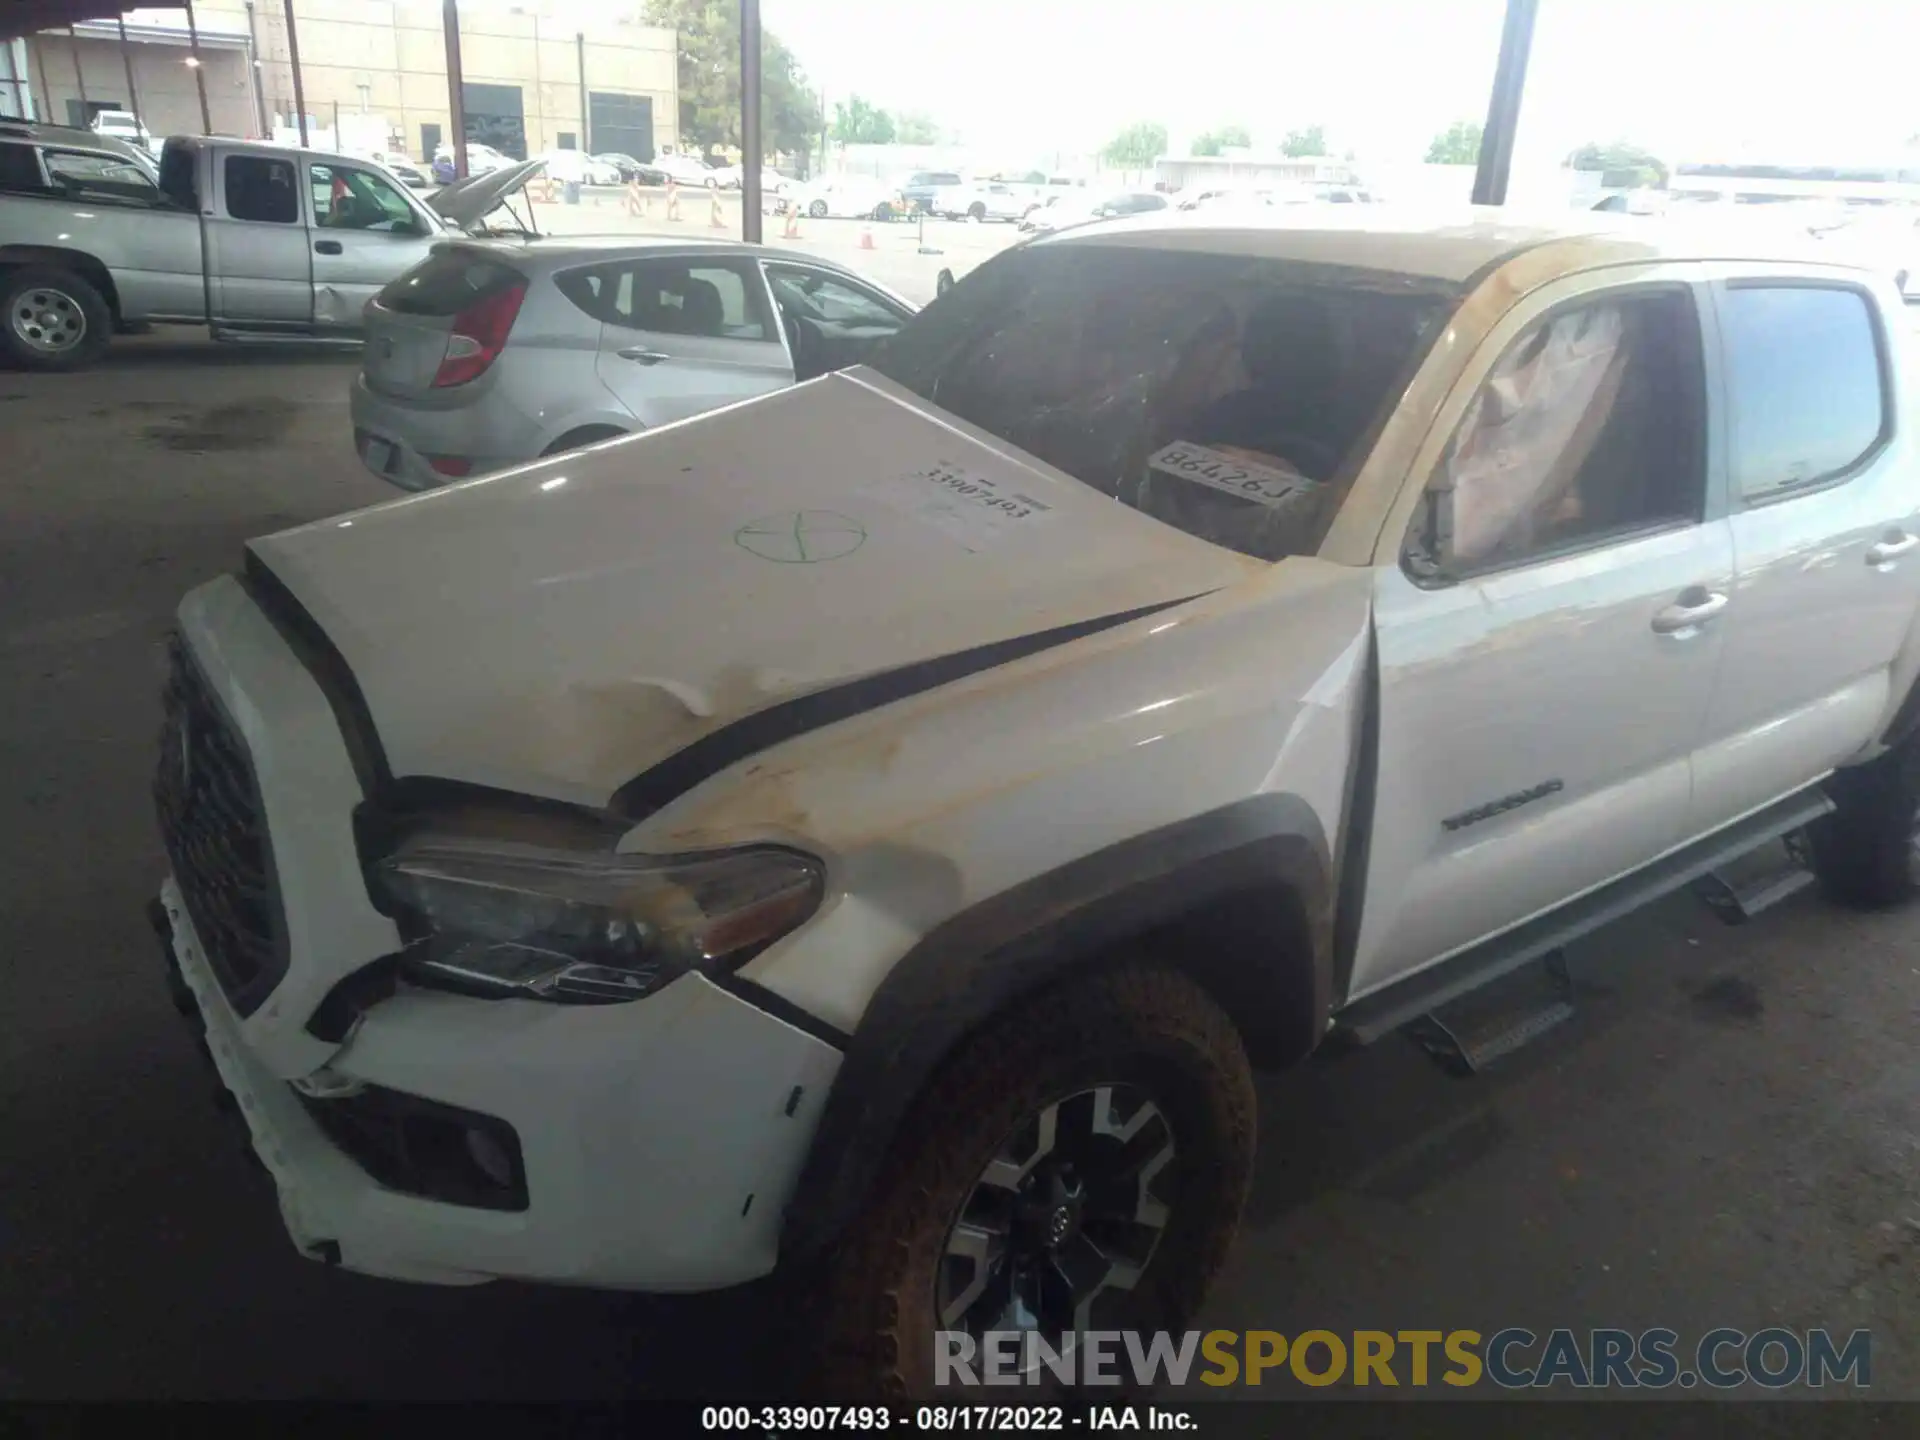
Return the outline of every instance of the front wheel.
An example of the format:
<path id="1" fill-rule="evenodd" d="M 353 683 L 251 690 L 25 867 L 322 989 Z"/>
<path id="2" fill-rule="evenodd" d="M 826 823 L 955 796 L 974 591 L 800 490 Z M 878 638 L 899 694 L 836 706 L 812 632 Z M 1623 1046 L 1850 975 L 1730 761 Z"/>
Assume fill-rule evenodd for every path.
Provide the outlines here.
<path id="1" fill-rule="evenodd" d="M 986 217 L 986 209 L 983 203 L 976 202 L 969 207 L 967 214 L 968 218 L 976 223 L 983 222 Z"/>
<path id="2" fill-rule="evenodd" d="M 1828 894 L 1841 902 L 1864 908 L 1888 908 L 1920 895 L 1920 734 L 1908 738 L 1871 763 L 1837 771 L 1826 784 L 1837 808 L 1809 827 L 1813 866 Z"/>
<path id="3" fill-rule="evenodd" d="M 104 352 L 112 335 L 113 316 L 103 297 L 91 283 L 71 271 L 50 267 L 29 266 L 0 276 L 0 312 L 6 317 L 0 329 L 0 349 L 16 366 L 38 370 L 71 370 L 90 364 Z"/>
<path id="4" fill-rule="evenodd" d="M 1021 1332 L 1039 1337 L 1054 1354 L 1068 1353 L 1090 1329 L 1184 1330 L 1225 1255 L 1245 1204 L 1255 1140 L 1256 1101 L 1242 1043 L 1231 1021 L 1196 983 L 1171 970 L 1130 964 L 1026 998 L 978 1033 L 948 1061 L 899 1129 L 898 1147 L 826 1282 L 817 1375 L 834 1394 L 928 1397 L 969 1376 L 937 1365 L 935 1355 L 975 1350 L 974 1380 L 989 1333 Z"/>
<path id="5" fill-rule="evenodd" d="M 822 219 L 827 217 L 828 209 L 827 203 L 821 200 L 815 200 L 809 207 L 809 216 L 816 219 Z"/>

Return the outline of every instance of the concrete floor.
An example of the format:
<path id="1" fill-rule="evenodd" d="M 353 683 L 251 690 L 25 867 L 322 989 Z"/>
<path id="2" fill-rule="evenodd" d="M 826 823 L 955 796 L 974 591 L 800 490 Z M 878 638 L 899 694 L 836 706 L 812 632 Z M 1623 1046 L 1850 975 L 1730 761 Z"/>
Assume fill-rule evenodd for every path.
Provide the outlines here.
<path id="1" fill-rule="evenodd" d="M 665 1390 L 727 1399 L 768 1374 L 758 1293 L 663 1301 L 513 1287 L 441 1292 L 332 1273 L 297 1257 L 282 1235 L 269 1193 L 210 1104 L 210 1080 L 167 1002 L 142 908 L 163 867 L 148 800 L 164 627 L 181 591 L 236 562 L 245 537 L 387 498 L 351 455 L 345 399 L 352 359 L 229 349 L 163 336 L 119 344 L 103 368 L 70 378 L 0 374 L 0 767 L 0 904 L 9 942 L 0 975 L 0 1255 L 0 1397 L 614 1398 Z M 1809 896 L 1741 931 L 1681 902 L 1617 927 L 1583 947 L 1581 1018 L 1484 1079 L 1449 1081 L 1401 1041 L 1262 1083 L 1262 1152 L 1249 1223 L 1202 1324 L 1241 1329 L 1672 1327 L 1690 1341 L 1714 1326 L 1872 1328 L 1875 1398 L 1920 1398 L 1920 1053 L 1920 918 L 1844 914 Z"/>

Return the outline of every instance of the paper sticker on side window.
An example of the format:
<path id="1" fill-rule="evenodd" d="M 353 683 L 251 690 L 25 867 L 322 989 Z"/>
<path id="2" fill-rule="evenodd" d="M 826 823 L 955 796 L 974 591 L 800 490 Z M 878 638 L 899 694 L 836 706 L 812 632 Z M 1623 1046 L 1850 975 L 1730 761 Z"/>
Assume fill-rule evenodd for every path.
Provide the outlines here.
<path id="1" fill-rule="evenodd" d="M 864 487 L 863 493 L 920 520 L 943 533 L 969 551 L 978 552 L 1008 534 L 1040 523 L 1056 514 L 1053 507 L 999 479 L 992 478 L 943 460 L 906 474 L 893 476 Z"/>
<path id="2" fill-rule="evenodd" d="M 1148 458 L 1152 469 L 1272 507 L 1283 505 L 1297 494 L 1314 488 L 1314 482 L 1290 470 L 1230 455 L 1195 443 L 1174 442 Z"/>

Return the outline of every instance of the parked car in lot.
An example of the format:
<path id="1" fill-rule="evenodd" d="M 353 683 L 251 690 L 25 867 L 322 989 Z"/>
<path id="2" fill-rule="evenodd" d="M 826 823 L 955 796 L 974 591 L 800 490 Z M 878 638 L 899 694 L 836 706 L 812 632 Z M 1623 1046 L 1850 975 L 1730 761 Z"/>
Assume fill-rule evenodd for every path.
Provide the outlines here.
<path id="1" fill-rule="evenodd" d="M 719 188 L 722 177 L 702 158 L 692 154 L 659 154 L 653 164 L 663 177 L 679 185 L 692 185 L 710 189 Z"/>
<path id="2" fill-rule="evenodd" d="M 410 157 L 398 152 L 376 152 L 370 158 L 400 180 L 410 189 L 430 188 L 435 182 L 428 171 L 412 161 Z"/>
<path id="3" fill-rule="evenodd" d="M 665 1292 L 724 1287 L 785 1269 L 812 1282 L 807 1340 L 825 1393 L 937 1396 L 935 1332 L 961 1332 L 978 1358 L 1005 1331 L 1037 1333 L 1057 1355 L 1094 1329 L 1188 1330 L 1243 1213 L 1257 1133 L 1253 1071 L 1407 1030 L 1452 1066 L 1472 1068 L 1575 1013 L 1561 947 L 1621 914 L 1697 882 L 1724 916 L 1744 919 L 1814 874 L 1848 904 L 1910 901 L 1920 883 L 1920 452 L 1912 431 L 1914 340 L 1887 279 L 1807 246 L 1773 252 L 1570 212 L 1562 229 L 1466 216 L 1429 230 L 1358 205 L 1286 210 L 1265 224 L 1154 217 L 1044 238 L 988 260 L 855 368 L 626 441 L 267 537 L 181 604 L 155 791 L 169 869 L 154 910 L 174 999 L 195 1025 L 302 1254 L 353 1271 L 451 1283 L 506 1277 Z M 460 244 L 414 290 L 503 314 L 514 247 Z M 591 301 L 753 319 L 690 287 L 603 281 Z M 489 363 L 492 320 L 443 345 L 423 324 L 400 374 Z M 1534 967 L 1545 999 L 1503 990 Z"/>
<path id="4" fill-rule="evenodd" d="M 169 139 L 158 164 L 131 147 L 97 135 L 17 124 L 0 125 L 0 309 L 0 351 L 14 364 L 37 369 L 73 369 L 99 358 L 116 329 L 145 324 L 205 324 L 217 340 L 357 339 L 364 304 L 388 282 L 426 257 L 435 244 L 479 222 L 537 166 L 530 164 L 446 188 L 424 202 L 373 161 L 253 142 L 184 136 Z"/>
<path id="5" fill-rule="evenodd" d="M 547 175 L 557 182 L 596 186 L 614 186 L 622 183 L 622 173 L 620 167 L 612 161 L 590 156 L 578 150 L 557 149 L 541 153 L 537 158 L 544 162 Z"/>
<path id="6" fill-rule="evenodd" d="M 1169 196 L 1156 191 L 1125 191 L 1108 193 L 1096 192 L 1065 196 L 1056 203 L 1029 210 L 1022 219 L 1020 228 L 1025 231 L 1045 233 L 1095 221 L 1144 214 L 1169 208 Z"/>
<path id="7" fill-rule="evenodd" d="M 783 198 L 787 204 L 814 218 L 862 218 L 886 222 L 905 212 L 906 207 L 899 191 L 887 183 L 868 177 L 844 175 L 822 178 L 790 188 Z"/>
<path id="8" fill-rule="evenodd" d="M 763 196 L 777 196 L 785 193 L 799 183 L 775 170 L 763 168 L 761 174 L 761 188 Z M 739 191 L 743 186 L 743 171 L 740 165 L 733 164 L 715 169 L 720 188 Z"/>
<path id="9" fill-rule="evenodd" d="M 1022 190 L 1003 182 L 981 182 L 943 187 L 934 192 L 930 207 L 935 214 L 951 219 L 1019 221 L 1038 202 Z"/>
<path id="10" fill-rule="evenodd" d="M 650 164 L 641 161 L 630 155 L 620 152 L 605 152 L 593 157 L 598 161 L 614 167 L 623 182 L 639 180 L 643 183 L 659 183 L 664 180 L 664 175 Z"/>
<path id="11" fill-rule="evenodd" d="M 121 141 L 150 154 L 156 154 L 161 146 L 142 121 L 132 112 L 121 110 L 102 110 L 94 114 L 88 127 L 94 134 Z"/>
<path id="12" fill-rule="evenodd" d="M 933 214 L 935 193 L 945 188 L 963 185 L 965 181 L 961 173 L 950 171 L 918 171 L 905 176 L 897 185 L 904 207 L 910 212 L 917 210 Z"/>
<path id="13" fill-rule="evenodd" d="M 523 163 L 484 143 L 469 141 L 467 145 L 467 172 L 470 177 L 510 168 L 518 164 Z M 455 153 L 451 144 L 444 144 L 435 149 L 435 166 L 444 158 L 450 168 L 455 161 Z"/>
<path id="14" fill-rule="evenodd" d="M 351 400 L 356 449 L 371 472 L 406 490 L 426 488 L 665 424 L 860 362 L 914 313 L 911 304 L 829 261 L 738 244 L 605 237 L 588 240 L 468 241 L 445 246 L 417 269 L 394 281 L 367 307 L 368 345 Z"/>

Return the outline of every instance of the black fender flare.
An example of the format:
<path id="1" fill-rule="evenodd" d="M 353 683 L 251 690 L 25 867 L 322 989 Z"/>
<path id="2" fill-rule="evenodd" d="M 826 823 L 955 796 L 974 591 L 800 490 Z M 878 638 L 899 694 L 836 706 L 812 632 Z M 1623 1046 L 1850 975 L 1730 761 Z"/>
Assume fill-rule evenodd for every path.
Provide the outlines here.
<path id="1" fill-rule="evenodd" d="M 1319 1042 L 1332 1006 L 1336 869 L 1324 829 L 1312 807 L 1295 795 L 1256 796 L 1122 841 L 991 897 L 936 926 L 894 966 L 873 996 L 847 1046 L 801 1175 L 784 1211 L 781 1263 L 821 1254 L 858 1215 L 883 1167 L 897 1130 L 942 1063 L 969 1034 L 1010 1002 L 1158 932 L 1200 936 L 1216 930 L 1219 944 L 1180 946 L 1168 959 L 1197 975 L 1239 1025 L 1254 1063 L 1278 1065 L 1301 1058 Z"/>

